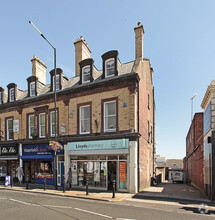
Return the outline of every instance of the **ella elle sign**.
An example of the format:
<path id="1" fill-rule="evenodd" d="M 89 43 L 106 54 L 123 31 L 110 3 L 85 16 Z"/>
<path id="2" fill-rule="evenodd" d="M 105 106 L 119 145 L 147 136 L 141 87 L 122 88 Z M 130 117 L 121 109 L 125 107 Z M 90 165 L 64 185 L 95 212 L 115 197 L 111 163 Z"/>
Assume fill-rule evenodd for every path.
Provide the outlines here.
<path id="1" fill-rule="evenodd" d="M 0 146 L 0 156 L 17 155 L 18 155 L 18 146 Z"/>

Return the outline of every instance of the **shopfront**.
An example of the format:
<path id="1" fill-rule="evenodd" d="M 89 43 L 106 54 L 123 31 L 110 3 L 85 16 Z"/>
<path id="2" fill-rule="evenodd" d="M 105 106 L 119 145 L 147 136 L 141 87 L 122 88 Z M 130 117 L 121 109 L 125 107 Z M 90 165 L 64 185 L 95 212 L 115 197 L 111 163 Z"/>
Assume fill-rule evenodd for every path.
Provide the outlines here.
<path id="1" fill-rule="evenodd" d="M 13 177 L 16 177 L 16 168 L 17 168 L 19 164 L 18 157 L 19 153 L 19 149 L 18 145 L 7 145 L 3 146 L 0 146 L 0 180 L 4 182 L 5 176 L 9 175 L 9 176 L 13 175 Z"/>
<path id="2" fill-rule="evenodd" d="M 116 182 L 116 189 L 119 191 L 128 191 L 129 180 L 128 176 L 129 176 L 128 164 L 129 158 L 129 139 L 115 139 L 113 140 L 92 141 L 86 142 L 72 142 L 68 143 L 68 152 L 71 170 L 72 172 L 72 185 L 79 187 L 84 187 L 88 178 L 89 187 L 99 189 L 108 190 L 112 189 L 114 179 Z"/>
<path id="3" fill-rule="evenodd" d="M 38 144 L 36 145 L 23 145 L 22 148 L 22 154 L 21 158 L 23 161 L 23 168 L 25 176 L 25 181 L 28 175 L 28 178 L 30 183 L 43 184 L 44 182 L 44 177 L 46 177 L 46 182 L 49 186 L 54 184 L 54 157 L 55 153 L 54 151 L 50 149 L 49 144 Z M 57 153 L 57 160 L 64 162 L 63 161 L 64 150 L 58 150 Z M 62 175 L 64 175 L 64 173 L 62 173 L 60 177 L 62 180 Z"/>

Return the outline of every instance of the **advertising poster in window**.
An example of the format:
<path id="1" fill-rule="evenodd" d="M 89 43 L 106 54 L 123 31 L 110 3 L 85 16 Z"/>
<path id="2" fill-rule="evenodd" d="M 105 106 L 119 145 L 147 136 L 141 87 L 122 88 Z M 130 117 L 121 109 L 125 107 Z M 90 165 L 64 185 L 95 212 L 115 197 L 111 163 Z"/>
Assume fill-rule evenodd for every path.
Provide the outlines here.
<path id="1" fill-rule="evenodd" d="M 91 161 L 87 162 L 87 173 L 93 173 L 93 162 L 89 162 Z"/>
<path id="2" fill-rule="evenodd" d="M 100 162 L 94 162 L 94 181 L 96 182 L 100 182 Z"/>
<path id="3" fill-rule="evenodd" d="M 77 161 L 72 161 L 71 164 L 72 178 L 72 183 L 73 185 L 77 185 Z"/>
<path id="4" fill-rule="evenodd" d="M 119 165 L 119 181 L 121 182 L 125 182 L 126 180 L 126 162 L 120 162 Z"/>
<path id="5" fill-rule="evenodd" d="M 104 174 L 104 176 L 107 176 L 107 162 L 101 162 L 101 170 L 103 170 Z"/>

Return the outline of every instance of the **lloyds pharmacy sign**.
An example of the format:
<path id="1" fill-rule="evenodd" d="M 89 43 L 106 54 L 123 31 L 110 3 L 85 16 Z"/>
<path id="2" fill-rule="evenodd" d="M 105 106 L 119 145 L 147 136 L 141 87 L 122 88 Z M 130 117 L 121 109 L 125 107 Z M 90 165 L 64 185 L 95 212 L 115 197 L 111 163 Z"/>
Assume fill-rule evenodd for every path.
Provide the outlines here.
<path id="1" fill-rule="evenodd" d="M 7 156 L 14 155 L 18 155 L 18 146 L 0 146 L 0 156 Z"/>
<path id="2" fill-rule="evenodd" d="M 129 139 L 113 139 L 111 140 L 105 140 L 97 141 L 79 142 L 72 142 L 68 143 L 68 150 L 70 151 L 74 151 L 91 150 L 103 150 L 124 149 L 128 149 L 129 147 Z"/>

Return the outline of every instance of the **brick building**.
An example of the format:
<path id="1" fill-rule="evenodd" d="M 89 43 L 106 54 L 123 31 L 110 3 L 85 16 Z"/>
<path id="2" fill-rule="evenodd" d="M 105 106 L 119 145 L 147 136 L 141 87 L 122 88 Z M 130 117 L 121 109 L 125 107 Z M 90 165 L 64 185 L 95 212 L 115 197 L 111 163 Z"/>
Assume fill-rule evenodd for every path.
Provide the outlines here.
<path id="1" fill-rule="evenodd" d="M 144 30 L 142 25 L 138 22 L 138 26 L 134 28 L 135 34 L 135 60 L 124 64 L 120 63 L 118 51 L 114 50 L 106 52 L 102 56 L 103 69 L 98 71 L 94 64 L 94 60 L 90 56 L 91 52 L 86 42 L 82 37 L 75 42 L 75 76 L 69 79 L 65 76 L 62 69 L 57 68 L 56 80 L 57 100 L 57 115 L 55 119 L 54 103 L 54 70 L 50 71 L 50 83 L 46 85 L 46 65 L 35 55 L 32 60 L 32 75 L 27 79 L 28 91 L 19 90 L 15 83 L 9 83 L 7 92 L 0 87 L 0 128 L 1 132 L 0 147 L 0 175 L 15 174 L 15 168 L 20 163 L 23 167 L 25 174 L 29 176 L 32 183 L 42 183 L 45 175 L 48 184 L 52 184 L 55 178 L 54 169 L 54 153 L 49 146 L 49 141 L 54 140 L 55 132 L 55 120 L 57 124 L 57 139 L 65 149 L 57 151 L 57 184 L 62 185 L 62 176 L 71 167 L 73 179 L 73 186 L 83 188 L 88 178 L 90 187 L 100 189 L 111 189 L 113 180 L 116 180 L 116 186 L 119 191 L 137 192 L 150 184 L 153 175 L 155 131 L 154 127 L 155 109 L 153 82 L 153 70 L 148 59 L 143 57 L 143 42 Z"/>
<path id="2" fill-rule="evenodd" d="M 190 128 L 186 137 L 186 147 L 185 172 L 187 181 L 191 182 L 191 184 L 200 189 L 204 192 L 204 155 L 203 134 L 203 113 L 195 113 L 194 117 L 190 126 Z"/>

